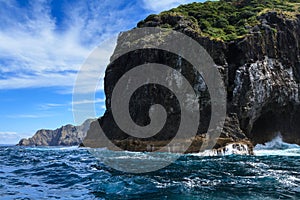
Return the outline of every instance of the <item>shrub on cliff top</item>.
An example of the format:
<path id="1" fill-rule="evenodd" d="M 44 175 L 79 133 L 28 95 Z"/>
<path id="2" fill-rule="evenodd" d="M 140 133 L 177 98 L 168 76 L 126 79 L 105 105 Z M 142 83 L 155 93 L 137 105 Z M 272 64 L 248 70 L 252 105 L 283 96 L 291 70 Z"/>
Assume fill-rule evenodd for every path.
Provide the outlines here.
<path id="1" fill-rule="evenodd" d="M 200 32 L 203 36 L 208 36 L 214 39 L 224 40 L 225 41 L 243 37 L 249 32 L 249 28 L 254 26 L 259 23 L 258 17 L 267 12 L 274 11 L 285 15 L 288 17 L 294 17 L 300 12 L 300 0 L 222 0 L 218 1 L 209 1 L 202 3 L 193 3 L 179 6 L 179 7 L 163 12 L 158 15 L 150 15 L 146 20 L 139 23 L 138 27 L 149 21 L 159 21 L 159 19 L 166 18 L 166 16 L 181 16 L 196 23 L 200 30 L 195 30 Z M 174 28 L 175 24 L 165 23 L 163 27 Z"/>

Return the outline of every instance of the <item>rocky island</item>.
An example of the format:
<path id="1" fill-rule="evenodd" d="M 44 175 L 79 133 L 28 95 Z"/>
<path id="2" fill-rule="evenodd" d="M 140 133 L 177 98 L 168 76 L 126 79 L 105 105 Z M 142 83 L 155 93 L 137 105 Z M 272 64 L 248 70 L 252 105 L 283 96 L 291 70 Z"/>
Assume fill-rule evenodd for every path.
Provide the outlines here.
<path id="1" fill-rule="evenodd" d="M 247 0 L 222 0 L 214 2 L 196 3 L 184 5 L 156 15 L 151 15 L 144 20 L 138 23 L 137 28 L 152 27 L 160 27 L 179 31 L 191 37 L 204 47 L 213 59 L 223 78 L 227 94 L 227 117 L 220 137 L 214 148 L 221 149 L 233 143 L 246 144 L 251 155 L 253 145 L 265 143 L 280 133 L 285 142 L 300 144 L 300 123 L 298 123 L 300 115 L 299 96 L 300 64 L 300 16 L 299 11 L 300 1 L 294 0 L 279 1 Z M 117 146 L 125 150 L 138 151 L 154 151 L 165 145 L 174 137 L 180 117 L 180 107 L 171 105 L 175 102 L 171 95 L 158 89 L 155 86 L 139 89 L 130 100 L 130 114 L 134 122 L 140 125 L 149 125 L 149 118 L 148 113 L 150 105 L 160 102 L 165 107 L 168 117 L 171 119 L 158 134 L 150 138 L 144 139 L 135 138 L 125 133 L 117 126 L 112 115 L 111 102 L 112 92 L 119 78 L 135 66 L 147 63 L 162 63 L 184 73 L 186 77 L 190 78 L 193 87 L 199 95 L 201 118 L 197 135 L 187 152 L 197 152 L 205 139 L 211 114 L 209 92 L 206 87 L 200 87 L 203 82 L 202 77 L 190 71 L 189 63 L 177 55 L 153 49 L 151 50 L 138 50 L 122 56 L 107 67 L 105 75 L 106 112 L 103 117 L 92 123 L 85 142 L 92 146 L 101 147 L 101 139 L 93 142 L 93 135 L 97 132 L 98 123 L 109 139 Z M 121 36 L 114 54 L 118 54 L 118 47 L 128 47 L 133 44 L 126 44 Z M 155 39 L 163 42 L 164 38 Z"/>

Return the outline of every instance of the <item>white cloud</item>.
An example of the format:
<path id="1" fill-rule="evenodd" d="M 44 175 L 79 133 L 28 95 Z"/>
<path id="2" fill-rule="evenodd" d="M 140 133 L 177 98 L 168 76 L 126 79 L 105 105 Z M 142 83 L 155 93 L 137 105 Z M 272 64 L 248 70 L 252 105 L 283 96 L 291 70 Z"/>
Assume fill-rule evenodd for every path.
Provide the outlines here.
<path id="1" fill-rule="evenodd" d="M 105 99 L 100 99 L 98 98 L 94 100 L 85 99 L 87 100 L 76 101 L 72 102 L 73 105 L 84 104 L 90 104 L 101 103 L 105 102 Z"/>
<path id="2" fill-rule="evenodd" d="M 18 141 L 23 138 L 27 138 L 30 136 L 27 134 L 21 134 L 14 132 L 10 132 L 0 131 L 0 144 L 16 144 L 17 142 Z"/>
<path id="3" fill-rule="evenodd" d="M 28 75 L 26 74 L 21 74 L 17 76 L 13 76 L 6 79 L 0 79 L 0 89 L 10 89 L 27 88 L 48 87 L 58 86 L 63 87 L 67 86 L 71 87 L 74 85 L 74 81 L 76 78 L 76 73 L 74 72 L 62 74 L 58 72 L 53 72 L 49 73 L 43 72 L 38 72 L 40 73 L 35 72 L 35 74 Z"/>
<path id="4" fill-rule="evenodd" d="M 65 104 L 51 103 L 45 103 L 47 104 L 43 104 L 39 105 L 39 109 L 42 110 L 48 110 L 52 108 L 64 107 L 67 105 Z"/>
<path id="5" fill-rule="evenodd" d="M 17 133 L 15 132 L 0 132 L 1 137 L 3 135 L 9 136 L 7 135 L 17 135 Z"/>
<path id="6" fill-rule="evenodd" d="M 71 92 L 77 76 L 77 72 L 85 60 L 96 46 L 101 42 L 122 30 L 128 23 L 123 20 L 121 16 L 125 15 L 131 7 L 119 11 L 109 5 L 113 2 L 107 0 L 97 1 L 79 1 L 68 7 L 64 10 L 65 18 L 63 27 L 57 26 L 57 20 L 51 16 L 49 1 L 32 1 L 28 9 L 21 8 L 14 0 L 0 2 L 0 13 L 5 13 L 0 15 L 0 89 L 10 89 L 40 87 L 50 87 L 55 86 L 64 87 L 66 92 Z M 103 46 L 103 52 L 98 58 L 98 63 L 103 69 L 101 74 L 87 73 L 90 77 L 91 75 L 103 78 L 105 69 L 112 51 L 109 47 Z M 89 92 L 85 88 L 81 92 Z M 110 41 L 113 45 L 116 41 Z"/>
<path id="7" fill-rule="evenodd" d="M 102 104 L 105 103 L 105 98 L 95 98 L 94 100 L 86 99 L 80 99 L 80 101 L 74 101 L 66 103 L 48 103 L 39 105 L 39 109 L 42 110 L 50 110 L 54 108 L 59 108 L 68 107 L 67 111 L 73 111 L 71 107 L 77 105 L 92 104 L 101 104 L 101 108 L 105 107 L 106 106 Z M 16 116 L 25 116 L 23 115 L 13 115 Z M 36 116 L 34 115 L 28 115 L 28 117 L 33 116 Z M 33 118 L 35 117 L 31 117 Z"/>
<path id="8" fill-rule="evenodd" d="M 195 2 L 198 0 L 143 0 L 144 8 L 158 13 L 160 12 L 174 8 L 182 4 L 193 3 L 191 2 Z"/>
<path id="9" fill-rule="evenodd" d="M 135 14 L 140 7 L 133 3 L 125 4 L 117 0 L 71 1 L 65 7 L 62 11 L 64 15 L 63 20 L 59 21 L 52 16 L 49 1 L 44 0 L 40 1 L 30 1 L 30 5 L 26 7 L 22 7 L 14 0 L 0 2 L 0 44 L 0 89 L 10 89 L 40 87 L 48 87 L 59 86 L 63 88 L 60 92 L 65 93 L 72 93 L 72 87 L 76 80 L 76 74 L 94 48 L 101 42 L 115 34 L 121 31 L 127 30 L 130 25 L 137 23 L 129 20 L 131 18 L 135 18 Z M 86 80 L 97 77 L 101 85 L 97 88 L 88 84 L 81 83 L 82 88 L 79 92 L 88 92 L 98 90 L 103 90 L 103 83 L 104 71 L 117 38 L 113 38 L 105 45 L 101 45 L 102 51 L 98 58 L 98 65 L 102 70 L 95 72 L 91 70 L 85 73 Z M 189 0 L 166 0 L 162 1 L 150 0 L 142 0 L 140 4 L 147 10 L 158 12 L 172 8 L 184 3 L 189 3 L 193 1 Z"/>
<path id="10" fill-rule="evenodd" d="M 51 117 L 54 115 L 44 114 L 17 114 L 13 115 L 9 115 L 6 117 L 15 119 L 26 118 L 35 119 L 40 118 L 44 118 Z"/>

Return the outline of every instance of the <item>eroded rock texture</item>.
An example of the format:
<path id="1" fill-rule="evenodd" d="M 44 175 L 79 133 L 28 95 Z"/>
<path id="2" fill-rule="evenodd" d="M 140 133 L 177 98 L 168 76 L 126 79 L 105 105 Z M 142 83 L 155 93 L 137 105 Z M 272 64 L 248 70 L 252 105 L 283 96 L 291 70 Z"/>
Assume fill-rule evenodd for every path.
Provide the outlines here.
<path id="1" fill-rule="evenodd" d="M 229 143 L 243 141 L 250 145 L 269 141 L 280 132 L 283 138 L 287 142 L 300 144 L 300 120 L 299 91 L 300 69 L 300 15 L 290 18 L 276 12 L 269 12 L 259 17 L 259 24 L 253 27 L 249 27 L 249 34 L 242 38 L 226 42 L 201 36 L 199 27 L 182 16 L 166 16 L 162 18 L 158 16 L 139 23 L 137 27 L 159 27 L 168 23 L 176 30 L 182 32 L 191 37 L 204 47 L 213 59 L 222 75 L 227 91 L 227 118 L 220 139 L 215 148 L 221 147 Z M 210 97 L 202 77 L 194 73 L 188 63 L 176 55 L 156 50 L 136 51 L 122 57 L 107 67 L 105 76 L 106 112 L 96 123 L 100 124 L 107 136 L 123 148 L 131 150 L 147 150 L 144 141 L 129 136 L 118 128 L 113 119 L 110 100 L 114 85 L 122 75 L 135 66 L 150 62 L 154 62 L 169 65 L 183 73 L 189 79 L 199 95 L 201 117 L 198 136 L 189 151 L 195 152 L 201 144 L 208 127 L 210 116 Z M 153 144 L 170 140 L 178 127 L 178 121 L 180 117 L 180 111 L 172 94 L 161 92 L 162 88 L 155 86 L 145 88 L 141 88 L 131 100 L 130 109 L 132 118 L 137 124 L 146 125 L 149 121 L 148 111 L 151 104 L 158 102 L 166 106 L 170 120 L 161 132 L 152 138 Z M 91 133 L 96 130 L 94 123 L 89 131 Z"/>

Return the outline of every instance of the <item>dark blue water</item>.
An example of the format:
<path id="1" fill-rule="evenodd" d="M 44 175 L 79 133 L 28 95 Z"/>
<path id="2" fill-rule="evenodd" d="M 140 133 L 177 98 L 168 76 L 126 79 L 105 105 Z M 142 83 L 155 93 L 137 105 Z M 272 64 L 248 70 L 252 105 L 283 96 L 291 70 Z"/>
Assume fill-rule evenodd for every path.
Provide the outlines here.
<path id="1" fill-rule="evenodd" d="M 29 148 L 10 146 L 11 147 L 0 146 L 0 199 L 127 199 L 300 199 L 300 148 L 278 150 L 262 149 L 257 151 L 258 156 L 238 156 L 234 155 L 223 157 L 203 157 L 192 155 L 183 156 L 175 163 L 165 168 L 155 172 L 137 175 L 120 172 L 106 166 L 90 154 L 87 149 L 69 148 Z M 281 155 L 270 155 L 270 152 L 276 153 Z"/>

